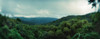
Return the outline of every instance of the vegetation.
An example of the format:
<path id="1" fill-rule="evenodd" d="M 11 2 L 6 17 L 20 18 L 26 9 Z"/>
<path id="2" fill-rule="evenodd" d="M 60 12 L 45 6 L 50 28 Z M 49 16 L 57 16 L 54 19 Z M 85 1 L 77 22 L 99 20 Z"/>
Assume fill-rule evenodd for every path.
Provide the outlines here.
<path id="1" fill-rule="evenodd" d="M 92 9 L 93 7 L 97 8 L 97 5 L 99 5 L 98 10 L 95 12 L 100 12 L 100 0 L 88 0 L 89 4 L 92 4 Z"/>
<path id="2" fill-rule="evenodd" d="M 55 21 L 53 21 L 53 22 L 42 25 L 30 25 L 22 23 L 22 20 L 18 19 L 20 18 L 14 19 L 4 16 L 3 17 L 0 13 L 0 39 L 100 39 L 100 25 L 99 27 L 100 23 L 100 12 L 93 12 L 95 13 L 87 14 L 88 15 L 73 16 L 64 17 Z M 93 7 L 96 7 L 96 4 L 100 2 L 100 0 L 98 0 L 96 3 L 96 0 L 88 0 L 90 4 L 92 4 Z"/>
<path id="3" fill-rule="evenodd" d="M 91 14 L 90 16 L 92 20 L 93 21 L 89 21 L 90 19 L 89 17 L 89 20 L 84 18 L 83 20 L 83 18 L 79 16 L 79 17 L 68 19 L 70 20 L 61 21 L 59 25 L 53 25 L 54 23 L 50 25 L 51 24 L 41 25 L 30 25 L 21 23 L 21 20 L 19 19 L 12 19 L 8 17 L 0 15 L 0 39 L 100 39 L 100 30 L 99 32 L 100 28 L 99 24 L 100 26 L 100 20 L 99 22 L 100 18 L 100 13 L 94 13 L 96 14 Z"/>

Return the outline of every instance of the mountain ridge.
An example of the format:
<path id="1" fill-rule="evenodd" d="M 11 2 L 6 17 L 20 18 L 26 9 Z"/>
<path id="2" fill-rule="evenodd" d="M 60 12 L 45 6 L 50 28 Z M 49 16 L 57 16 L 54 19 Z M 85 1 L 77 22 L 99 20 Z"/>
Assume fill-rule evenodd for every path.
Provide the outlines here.
<path id="1" fill-rule="evenodd" d="M 35 17 L 31 18 L 21 17 L 13 17 L 15 18 L 19 18 L 23 23 L 32 25 L 39 24 L 44 24 L 57 20 L 57 18 L 45 17 Z"/>
<path id="2" fill-rule="evenodd" d="M 63 21 L 68 21 L 68 20 L 76 18 L 81 19 L 87 19 L 90 23 L 92 20 L 91 19 L 91 15 L 96 13 L 93 13 L 95 12 L 83 15 L 71 15 L 64 17 L 61 18 L 55 21 L 48 23 L 49 25 L 53 24 L 54 25 L 58 25 Z"/>

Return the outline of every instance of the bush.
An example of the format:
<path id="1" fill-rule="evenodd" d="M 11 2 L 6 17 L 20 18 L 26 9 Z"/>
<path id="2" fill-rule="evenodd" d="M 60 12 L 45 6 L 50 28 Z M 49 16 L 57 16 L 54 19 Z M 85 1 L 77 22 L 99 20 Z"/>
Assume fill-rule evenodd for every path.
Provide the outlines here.
<path id="1" fill-rule="evenodd" d="M 70 29 L 68 27 L 64 27 L 63 31 L 66 32 L 70 32 Z"/>
<path id="2" fill-rule="evenodd" d="M 55 36 L 55 32 L 53 31 L 48 31 L 48 35 L 51 36 Z"/>

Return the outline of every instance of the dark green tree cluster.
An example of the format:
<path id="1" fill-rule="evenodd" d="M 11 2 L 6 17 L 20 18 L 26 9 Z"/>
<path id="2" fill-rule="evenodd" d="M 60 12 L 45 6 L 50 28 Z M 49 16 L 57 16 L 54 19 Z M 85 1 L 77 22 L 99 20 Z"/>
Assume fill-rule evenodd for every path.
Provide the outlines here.
<path id="1" fill-rule="evenodd" d="M 65 21 L 62 22 L 58 25 L 57 26 L 53 25 L 47 25 L 49 24 L 45 25 L 30 25 L 21 23 L 21 20 L 19 19 L 12 19 L 5 16 L 0 15 L 0 39 L 100 39 L 100 34 L 98 33 L 100 28 L 98 25 L 100 25 L 100 20 L 99 22 L 100 16 L 99 17 L 100 14 L 98 13 L 90 15 L 92 16 L 93 22 L 89 22 L 89 21 L 85 19 L 81 19 L 75 18 Z"/>
<path id="2" fill-rule="evenodd" d="M 38 30 L 42 30 L 45 31 L 46 34 L 44 36 L 45 39 L 72 39 L 73 38 L 73 39 L 76 39 L 79 38 L 82 39 L 83 37 L 84 39 L 88 38 L 91 39 L 91 37 L 93 37 L 93 39 L 99 38 L 99 34 L 93 31 L 93 26 L 92 26 L 92 23 L 90 23 L 87 20 L 84 19 L 83 20 L 80 20 L 80 19 L 71 19 L 72 20 L 64 21 L 60 23 L 60 25 L 59 26 L 54 26 L 54 25 L 40 25 L 40 26 L 39 25 L 38 26 L 36 25 L 35 28 L 37 28 Z M 88 37 L 87 35 L 90 35 L 90 37 Z M 93 37 L 95 35 L 96 37 Z M 77 36 L 79 36 L 78 38 Z M 91 34 L 88 34 L 91 33 Z M 93 32 L 93 33 L 92 33 Z M 98 36 L 98 37 L 97 37 Z"/>
<path id="3" fill-rule="evenodd" d="M 95 31 L 100 33 L 100 12 L 98 12 L 96 13 L 92 15 L 91 14 L 93 21 L 93 26 L 95 26 Z"/>
<path id="4" fill-rule="evenodd" d="M 9 18 L 5 16 L 0 15 L 0 39 L 23 39 L 16 29 L 14 28 L 10 29 L 10 26 L 8 25 L 11 25 L 7 23 L 7 22 Z"/>

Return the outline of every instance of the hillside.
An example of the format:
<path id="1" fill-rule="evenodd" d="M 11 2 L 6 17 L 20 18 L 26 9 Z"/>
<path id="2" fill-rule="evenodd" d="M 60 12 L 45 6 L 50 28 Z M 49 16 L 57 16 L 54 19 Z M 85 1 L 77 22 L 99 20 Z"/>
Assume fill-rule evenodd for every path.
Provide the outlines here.
<path id="1" fill-rule="evenodd" d="M 57 20 L 57 18 L 44 17 L 39 17 L 31 18 L 19 17 L 13 17 L 15 18 L 19 18 L 23 23 L 32 25 L 37 24 L 44 24 Z"/>
<path id="2" fill-rule="evenodd" d="M 100 29 L 99 25 L 100 21 L 99 22 L 100 18 L 100 14 L 96 13 L 94 14 L 90 14 L 79 16 L 77 16 L 73 17 L 75 16 L 70 16 L 60 19 L 62 21 L 58 22 L 59 24 L 55 26 L 56 22 L 55 23 L 50 25 L 51 24 L 47 25 L 33 25 L 23 24 L 20 20 L 16 19 L 14 19 L 4 16 L 0 15 L 0 39 L 84 39 L 82 38 L 87 39 L 100 39 L 100 31 L 97 29 Z M 94 20 L 90 22 L 89 20 L 91 20 L 89 19 Z M 88 17 L 93 17 L 91 18 L 86 18 Z M 59 21 L 58 19 L 57 21 Z M 67 19 L 69 20 L 66 20 Z"/>
<path id="3" fill-rule="evenodd" d="M 90 23 L 92 20 L 91 19 L 91 15 L 95 13 L 88 13 L 90 14 L 82 15 L 72 15 L 64 17 L 62 17 L 62 18 L 52 22 L 48 23 L 49 25 L 53 24 L 54 25 L 58 25 L 63 21 L 67 21 L 74 18 L 81 19 L 87 19 Z"/>

